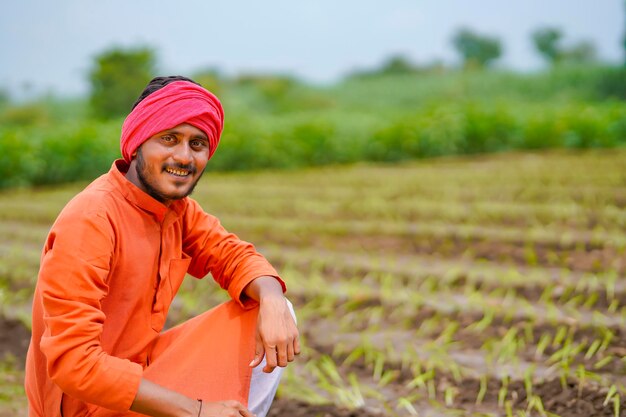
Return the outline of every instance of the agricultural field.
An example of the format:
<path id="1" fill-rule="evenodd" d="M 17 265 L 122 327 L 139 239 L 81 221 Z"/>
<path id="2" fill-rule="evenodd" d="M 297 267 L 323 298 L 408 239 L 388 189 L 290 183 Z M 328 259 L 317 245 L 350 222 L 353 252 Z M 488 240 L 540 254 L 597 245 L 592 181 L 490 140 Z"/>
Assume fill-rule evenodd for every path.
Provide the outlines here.
<path id="1" fill-rule="evenodd" d="M 218 216 L 229 230 L 250 241 L 273 262 L 288 283 L 288 296 L 296 307 L 304 352 L 286 371 L 270 416 L 544 416 L 581 417 L 626 415 L 626 167 L 626 149 L 600 151 L 495 154 L 470 158 L 443 158 L 390 165 L 361 164 L 279 172 L 207 173 L 193 196 L 209 211 Z M 26 416 L 22 368 L 29 335 L 30 298 L 35 284 L 39 255 L 47 231 L 60 209 L 84 184 L 37 190 L 5 190 L 0 195 L 0 351 L 0 417 Z M 171 326 L 226 299 L 226 294 L 211 281 L 188 278 L 176 299 L 167 320 Z"/>

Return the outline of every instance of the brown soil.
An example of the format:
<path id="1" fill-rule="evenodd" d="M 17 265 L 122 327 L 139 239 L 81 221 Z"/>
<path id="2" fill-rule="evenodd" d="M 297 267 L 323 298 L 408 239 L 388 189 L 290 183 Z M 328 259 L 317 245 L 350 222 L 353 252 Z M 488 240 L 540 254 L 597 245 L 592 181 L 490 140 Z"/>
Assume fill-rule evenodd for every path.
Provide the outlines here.
<path id="1" fill-rule="evenodd" d="M 577 381 L 571 380 L 565 381 L 564 386 L 559 379 L 550 379 L 533 383 L 532 394 L 540 397 L 543 401 L 542 405 L 545 410 L 563 417 L 615 417 L 613 400 L 604 405 L 608 389 L 595 386 L 592 382 L 580 387 Z M 436 391 L 435 399 L 441 404 L 445 403 L 444 392 L 447 387 L 452 387 L 455 394 L 452 402 L 448 407 L 455 410 L 461 410 L 471 413 L 487 413 L 491 415 L 505 415 L 505 406 L 499 403 L 499 395 L 503 382 L 494 378 L 488 380 L 483 398 L 478 404 L 477 399 L 482 386 L 478 379 L 467 378 L 457 381 L 450 375 L 437 373 L 434 380 Z M 513 379 L 508 383 L 504 403 L 509 402 L 513 410 L 524 410 L 528 408 L 529 402 L 524 382 L 518 379 Z M 352 414 L 347 410 L 339 410 L 332 406 L 328 406 L 328 414 L 319 414 L 319 406 L 313 406 L 302 403 L 294 403 L 289 406 L 298 409 L 298 416 L 327 415 L 331 416 L 376 415 L 376 413 L 357 410 L 357 414 Z M 398 377 L 387 386 L 388 391 L 407 395 L 407 385 L 414 378 L 410 371 L 401 368 L 399 364 L 388 364 L 386 369 L 396 369 Z M 360 360 L 350 364 L 349 371 L 357 373 L 361 382 L 365 384 L 371 383 L 372 368 Z M 433 409 L 424 388 L 415 388 L 412 393 L 424 391 L 422 397 L 413 404 L 417 411 Z M 320 354 L 331 355 L 333 350 L 328 347 L 316 346 Z M 619 410 L 626 410 L 626 399 L 622 397 Z M 446 415 L 445 409 L 440 409 L 440 415 Z M 530 415 L 539 415 L 536 410 Z M 282 407 L 276 410 L 283 411 Z"/>
<path id="2" fill-rule="evenodd" d="M 298 234 L 277 233 L 269 235 L 267 230 L 260 235 L 251 237 L 252 240 L 263 241 L 270 241 L 289 247 L 297 247 L 303 245 L 325 249 L 339 248 L 343 251 L 384 252 L 411 255 L 437 255 L 449 258 L 465 256 L 473 259 L 515 264 L 521 266 L 530 266 L 539 265 L 550 267 L 566 268 L 571 271 L 594 272 L 613 270 L 619 273 L 626 273 L 626 260 L 616 247 L 599 245 L 588 242 L 581 244 L 532 243 L 521 241 L 500 241 L 494 238 L 485 239 L 460 236 L 446 239 L 431 236 L 397 235 L 386 236 L 376 235 L 359 235 L 355 233 L 343 236 L 319 234 L 315 239 L 304 239 Z"/>
<path id="3" fill-rule="evenodd" d="M 379 417 L 384 414 L 362 408 L 353 410 L 344 409 L 330 404 L 318 405 L 309 404 L 304 402 L 293 400 L 280 398 L 276 398 L 271 407 L 267 417 L 289 416 L 292 417 Z"/>
<path id="4" fill-rule="evenodd" d="M 606 390 L 583 387 L 581 391 L 575 381 L 567 381 L 564 387 L 557 379 L 533 385 L 533 395 L 537 395 L 544 399 L 543 407 L 546 411 L 557 414 L 562 417 L 614 417 L 613 403 L 611 402 L 605 406 L 603 404 L 607 394 Z M 480 387 L 480 381 L 468 380 L 462 380 L 460 392 L 457 398 L 458 404 L 472 407 L 475 403 Z M 528 403 L 526 390 L 522 381 L 514 381 L 509 384 L 507 399 L 511 400 L 514 409 L 525 409 Z M 487 385 L 487 391 L 482 403 L 497 405 L 498 401 L 498 395 L 501 385 L 495 381 L 490 381 Z M 621 399 L 620 410 L 624 410 L 626 406 L 626 399 Z M 535 410 L 534 415 L 539 415 Z"/>
<path id="5" fill-rule="evenodd" d="M 0 359 L 13 358 L 17 360 L 19 366 L 23 367 L 25 362 L 26 354 L 30 340 L 30 331 L 20 322 L 16 320 L 11 320 L 0 316 Z"/>

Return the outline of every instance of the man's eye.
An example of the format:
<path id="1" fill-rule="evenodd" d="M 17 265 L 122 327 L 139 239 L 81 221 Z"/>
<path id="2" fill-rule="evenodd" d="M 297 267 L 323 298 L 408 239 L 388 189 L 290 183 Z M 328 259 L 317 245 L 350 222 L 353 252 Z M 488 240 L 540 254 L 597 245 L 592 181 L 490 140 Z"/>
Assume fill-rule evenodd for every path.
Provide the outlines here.
<path id="1" fill-rule="evenodd" d="M 167 142 L 171 142 L 175 140 L 176 139 L 172 136 L 170 135 L 166 135 L 162 137 L 163 141 Z"/>
<path id="2" fill-rule="evenodd" d="M 201 148 L 206 146 L 205 142 L 201 141 L 192 141 L 190 145 L 196 148 Z"/>

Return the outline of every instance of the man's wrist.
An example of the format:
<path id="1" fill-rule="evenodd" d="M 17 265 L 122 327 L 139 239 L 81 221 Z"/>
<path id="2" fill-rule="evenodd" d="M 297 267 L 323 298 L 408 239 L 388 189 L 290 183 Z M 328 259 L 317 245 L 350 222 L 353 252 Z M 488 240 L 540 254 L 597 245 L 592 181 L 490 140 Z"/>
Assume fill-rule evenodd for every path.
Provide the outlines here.
<path id="1" fill-rule="evenodd" d="M 283 293 L 283 289 L 279 281 L 274 276 L 260 276 L 251 281 L 244 291 L 247 296 L 259 302 L 263 302 L 265 300 L 277 300 L 284 298 Z"/>
<path id="2" fill-rule="evenodd" d="M 282 292 L 278 293 L 272 292 L 267 292 L 269 293 L 261 294 L 260 296 L 259 303 L 267 303 L 280 302 L 284 302 L 285 298 Z"/>

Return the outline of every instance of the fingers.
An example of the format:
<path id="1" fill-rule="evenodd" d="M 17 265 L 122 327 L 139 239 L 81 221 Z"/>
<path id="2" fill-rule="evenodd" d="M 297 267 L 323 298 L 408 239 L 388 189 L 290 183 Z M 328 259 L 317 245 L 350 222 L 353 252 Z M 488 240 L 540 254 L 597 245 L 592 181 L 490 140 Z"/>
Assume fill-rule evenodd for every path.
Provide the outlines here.
<path id="1" fill-rule="evenodd" d="M 226 414 L 228 415 L 249 417 L 256 417 L 255 415 L 240 403 L 234 400 L 230 400 L 223 403 L 228 410 L 230 414 Z"/>
<path id="2" fill-rule="evenodd" d="M 289 362 L 293 362 L 295 360 L 295 356 L 301 352 L 297 336 L 293 341 L 276 347 L 272 346 L 265 346 L 266 358 L 266 365 L 264 368 L 264 372 L 272 372 L 277 366 L 282 367 L 286 367 Z"/>
<path id="3" fill-rule="evenodd" d="M 290 343 L 287 346 L 287 358 L 288 362 L 292 362 L 295 359 L 294 344 Z"/>
<path id="4" fill-rule="evenodd" d="M 271 373 L 275 369 L 278 364 L 278 354 L 276 346 L 266 346 L 265 351 L 266 365 L 262 371 L 266 373 Z"/>
<path id="5" fill-rule="evenodd" d="M 300 347 L 299 338 L 297 335 L 294 340 L 293 347 L 294 345 L 294 351 L 295 355 L 299 355 L 301 351 Z"/>
<path id="6" fill-rule="evenodd" d="M 241 417 L 239 416 L 248 417 L 256 417 L 254 414 L 239 402 L 234 400 L 228 400 L 230 401 L 212 402 L 207 402 L 203 403 L 200 416 L 203 417 Z"/>
<path id="7" fill-rule="evenodd" d="M 296 355 L 300 353 L 299 335 L 295 321 L 295 318 L 288 301 L 282 297 L 282 301 L 277 302 L 271 299 L 261 304 L 257 326 L 257 335 L 258 339 L 262 340 L 263 349 L 265 353 L 266 364 L 262 371 L 267 373 L 272 372 L 277 366 L 282 367 L 286 367 L 288 363 L 294 361 Z M 259 363 L 258 361 L 253 361 L 255 365 Z"/>
<path id="8" fill-rule="evenodd" d="M 249 366 L 253 368 L 257 366 L 261 363 L 265 353 L 265 350 L 263 344 L 261 340 L 257 334 L 255 349 L 255 355 Z"/>
<path id="9" fill-rule="evenodd" d="M 284 344 L 278 348 L 277 355 L 277 362 L 278 366 L 282 367 L 286 367 L 288 363 L 288 348 L 289 344 Z"/>

